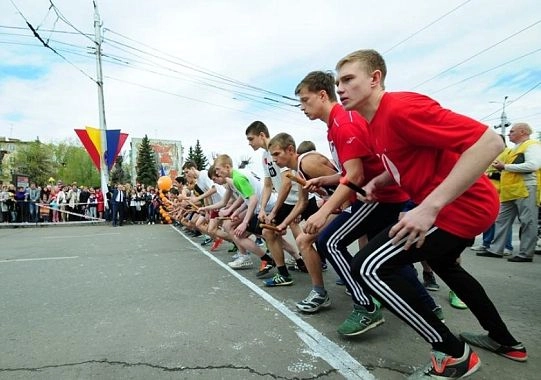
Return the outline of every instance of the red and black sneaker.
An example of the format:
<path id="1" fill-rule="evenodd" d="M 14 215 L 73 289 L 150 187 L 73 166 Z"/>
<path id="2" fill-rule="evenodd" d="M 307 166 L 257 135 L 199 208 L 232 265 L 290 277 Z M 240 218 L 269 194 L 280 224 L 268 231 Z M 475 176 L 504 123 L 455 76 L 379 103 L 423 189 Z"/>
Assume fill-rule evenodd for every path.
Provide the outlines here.
<path id="1" fill-rule="evenodd" d="M 256 275 L 257 278 L 262 278 L 267 276 L 270 272 L 276 265 L 274 261 L 271 261 L 261 260 L 261 263 L 260 268 Z"/>
<path id="2" fill-rule="evenodd" d="M 431 363 L 426 367 L 410 376 L 409 379 L 426 379 L 430 378 L 441 379 L 457 379 L 469 376 L 477 370 L 480 366 L 481 362 L 477 354 L 471 350 L 469 346 L 465 343 L 465 350 L 463 355 L 459 358 L 452 357 L 442 352 L 433 350 L 431 354 Z"/>
<path id="3" fill-rule="evenodd" d="M 528 357 L 527 352 L 523 344 L 519 342 L 517 345 L 512 346 L 508 346 L 502 345 L 497 342 L 486 334 L 461 333 L 460 338 L 464 341 L 474 346 L 480 347 L 512 360 L 523 362 L 527 361 Z"/>
<path id="4" fill-rule="evenodd" d="M 215 238 L 212 246 L 211 247 L 210 251 L 214 251 L 218 249 L 220 247 L 224 240 L 220 238 L 216 237 L 218 238 Z"/>

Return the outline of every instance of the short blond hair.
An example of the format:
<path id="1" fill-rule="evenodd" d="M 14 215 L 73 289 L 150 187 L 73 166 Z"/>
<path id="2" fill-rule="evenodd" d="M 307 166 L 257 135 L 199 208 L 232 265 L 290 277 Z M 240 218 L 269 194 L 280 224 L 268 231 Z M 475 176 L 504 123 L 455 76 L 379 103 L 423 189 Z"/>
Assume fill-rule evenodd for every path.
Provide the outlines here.
<path id="1" fill-rule="evenodd" d="M 363 50 L 358 50 L 351 53 L 339 60 L 336 66 L 336 71 L 339 71 L 344 64 L 348 63 L 359 62 L 366 70 L 367 74 L 371 74 L 378 69 L 381 73 L 380 84 L 383 90 L 385 87 L 384 82 L 386 77 L 387 71 L 385 61 L 381 55 L 376 50 L 370 49 L 365 49 Z"/>
<path id="2" fill-rule="evenodd" d="M 216 158 L 213 165 L 215 168 L 220 167 L 224 167 L 222 166 L 228 165 L 231 167 L 233 167 L 233 162 L 231 157 L 226 154 L 221 154 L 216 157 Z"/>

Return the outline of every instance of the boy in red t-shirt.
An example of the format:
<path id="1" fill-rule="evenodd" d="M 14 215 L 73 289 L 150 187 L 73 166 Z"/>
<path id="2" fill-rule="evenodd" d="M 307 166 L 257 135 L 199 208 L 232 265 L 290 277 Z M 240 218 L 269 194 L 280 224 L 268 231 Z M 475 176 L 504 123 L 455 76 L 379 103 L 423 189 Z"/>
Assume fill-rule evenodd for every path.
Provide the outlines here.
<path id="1" fill-rule="evenodd" d="M 365 286 L 354 279 L 351 273 L 352 255 L 347 248 L 356 240 L 364 236 L 369 239 L 375 236 L 388 225 L 397 220 L 400 213 L 409 197 L 397 184 L 377 191 L 378 201 L 368 203 L 356 198 L 359 188 L 384 171 L 383 165 L 370 146 L 366 121 L 356 112 L 347 111 L 338 102 L 334 77 L 331 72 L 313 71 L 305 76 L 297 86 L 295 92 L 301 103 L 300 108 L 311 121 L 318 119 L 326 123 L 330 151 L 342 177 L 330 176 L 309 179 L 304 187 L 313 192 L 322 186 L 335 185 L 336 189 L 316 213 L 307 218 L 303 231 L 310 235 L 318 234 L 317 251 L 327 259 L 346 286 L 353 300 L 353 310 L 337 330 L 342 335 L 351 336 L 361 334 L 382 324 L 384 320 L 379 304 L 372 299 Z M 416 286 L 435 313 L 442 311 L 422 286 L 412 265 L 406 265 L 397 269 L 402 276 Z M 306 312 L 315 312 L 318 308 L 314 297 L 321 299 L 328 298 L 326 290 L 322 286 L 314 286 L 308 297 L 296 304 L 297 308 Z M 335 210 L 344 208 L 330 223 L 326 224 L 329 217 Z M 343 207 L 347 201 L 349 206 Z"/>
<path id="2" fill-rule="evenodd" d="M 443 108 L 435 101 L 423 95 L 407 92 L 384 92 L 386 65 L 380 54 L 373 50 L 362 50 L 350 54 L 338 62 L 338 93 L 345 109 L 358 111 L 368 122 L 370 141 L 376 154 L 381 158 L 386 171 L 364 186 L 368 200 L 374 199 L 375 190 L 391 184 L 399 184 L 417 206 L 405 214 L 399 222 L 390 226 L 370 241 L 353 260 L 352 271 L 358 280 L 365 284 L 398 316 L 411 326 L 428 342 L 432 344 L 432 365 L 422 375 L 426 377 L 459 378 L 471 374 L 480 366 L 480 360 L 465 342 L 487 349 L 514 360 L 527 361 L 526 348 L 512 336 L 480 284 L 456 262 L 463 250 L 472 244 L 474 239 L 494 222 L 499 210 L 498 196 L 493 186 L 483 173 L 503 148 L 501 138 L 481 123 Z M 489 335 L 463 333 L 460 340 L 423 304 L 410 285 L 396 274 L 395 267 L 425 259 L 431 267 L 468 306 Z"/>

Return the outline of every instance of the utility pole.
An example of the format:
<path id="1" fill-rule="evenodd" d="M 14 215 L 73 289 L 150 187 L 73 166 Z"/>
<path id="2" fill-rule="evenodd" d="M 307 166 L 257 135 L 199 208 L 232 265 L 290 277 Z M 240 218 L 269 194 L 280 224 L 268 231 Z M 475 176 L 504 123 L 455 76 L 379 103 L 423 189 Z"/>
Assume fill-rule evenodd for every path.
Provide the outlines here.
<path id="1" fill-rule="evenodd" d="M 102 75 L 101 46 L 102 40 L 101 31 L 102 23 L 100 17 L 96 0 L 93 0 L 94 10 L 94 14 L 95 42 L 97 74 L 98 95 L 99 117 L 102 153 L 100 156 L 100 170 L 101 188 L 104 199 L 106 199 L 106 195 L 108 191 L 109 176 L 107 163 L 105 159 L 105 154 L 115 154 L 115 152 L 107 152 L 107 138 L 106 133 L 107 129 L 105 116 L 105 112 L 103 88 L 103 73 Z M 107 202 L 105 201 L 105 205 L 107 208 Z"/>
<path id="2" fill-rule="evenodd" d="M 509 96 L 505 96 L 502 105 L 503 105 L 502 109 L 502 113 L 500 118 L 501 120 L 500 125 L 496 126 L 493 127 L 496 129 L 501 128 L 501 133 L 504 137 L 505 139 L 506 135 L 506 127 L 510 126 L 505 110 L 506 105 L 508 97 Z M 492 103 L 500 103 L 498 102 L 489 102 Z"/>

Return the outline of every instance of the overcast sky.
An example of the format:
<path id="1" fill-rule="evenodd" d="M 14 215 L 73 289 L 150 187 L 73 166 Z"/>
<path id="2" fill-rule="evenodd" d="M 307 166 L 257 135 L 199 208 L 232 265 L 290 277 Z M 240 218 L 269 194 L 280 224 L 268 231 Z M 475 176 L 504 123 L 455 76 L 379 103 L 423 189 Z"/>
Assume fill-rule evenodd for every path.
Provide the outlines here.
<path id="1" fill-rule="evenodd" d="M 107 129 L 120 129 L 131 136 L 181 140 L 186 149 L 199 139 L 205 152 L 229 153 L 236 161 L 253 155 L 244 137 L 245 128 L 254 120 L 264 120 L 272 133 L 289 132 L 298 141 L 313 140 L 321 151 L 327 155 L 326 127 L 321 121 L 310 121 L 294 106 L 294 87 L 311 70 L 332 70 L 339 59 L 349 52 L 363 48 L 373 48 L 383 53 L 388 65 L 387 91 L 411 90 L 427 94 L 446 107 L 478 119 L 491 126 L 499 124 L 504 96 L 508 96 L 506 112 L 511 122 L 524 121 L 541 131 L 541 4 L 538 0 L 492 1 L 487 0 L 333 1 L 260 1 L 256 0 L 202 1 L 168 0 L 144 1 L 122 0 L 97 0 L 104 30 L 103 65 Z M 95 56 L 91 55 L 94 37 L 94 12 L 92 0 L 53 0 L 54 8 L 48 0 L 1 0 L 0 5 L 0 135 L 25 140 L 39 139 L 45 143 L 76 139 L 73 129 L 99 125 Z M 25 18 L 36 29 L 40 37 L 62 57 L 42 45 L 26 24 Z"/>

